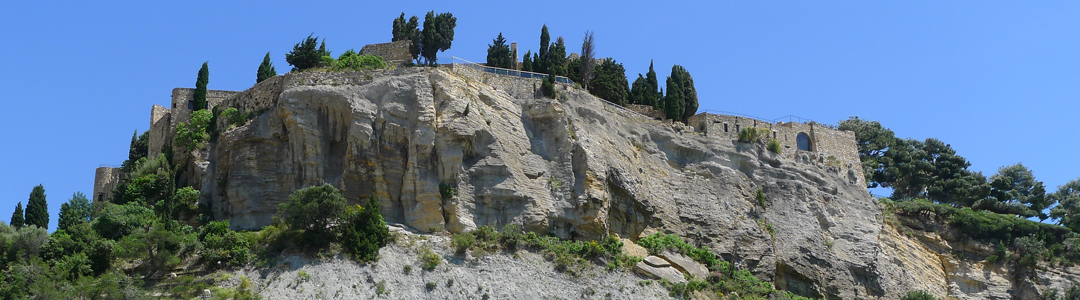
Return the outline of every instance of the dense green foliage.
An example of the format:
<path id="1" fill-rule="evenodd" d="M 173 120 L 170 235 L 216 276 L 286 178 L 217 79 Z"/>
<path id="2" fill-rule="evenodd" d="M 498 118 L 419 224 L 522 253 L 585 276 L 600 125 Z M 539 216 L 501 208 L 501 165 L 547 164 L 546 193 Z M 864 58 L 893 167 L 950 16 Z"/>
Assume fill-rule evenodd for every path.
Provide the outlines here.
<path id="1" fill-rule="evenodd" d="M 420 55 L 424 58 L 426 63 L 434 66 L 437 62 L 437 52 L 445 51 L 451 48 L 454 37 L 454 30 L 456 26 L 456 19 L 450 12 L 435 14 L 433 10 L 426 14 L 424 22 L 424 28 L 420 35 Z"/>
<path id="2" fill-rule="evenodd" d="M 129 148 L 128 159 L 123 162 L 121 168 L 124 170 L 130 170 L 138 160 L 147 156 L 148 155 L 149 139 L 149 131 L 144 131 L 143 134 L 139 135 L 137 129 L 133 136 Z"/>
<path id="3" fill-rule="evenodd" d="M 62 204 L 60 210 L 58 220 L 58 230 L 66 230 L 82 223 L 88 223 L 90 220 L 92 211 L 89 199 L 81 192 L 76 192 L 68 202 Z"/>
<path id="4" fill-rule="evenodd" d="M 542 80 L 541 87 L 541 92 L 544 97 L 556 98 L 555 87 L 555 77 L 554 73 L 550 73 Z"/>
<path id="5" fill-rule="evenodd" d="M 593 79 L 589 82 L 588 87 L 591 94 L 614 103 L 625 106 L 629 100 L 629 90 L 628 81 L 625 74 L 625 69 L 622 64 L 618 63 L 613 58 L 606 58 L 596 69 Z"/>
<path id="6" fill-rule="evenodd" d="M 19 202 L 16 207 L 13 213 L 9 223 L 16 228 L 20 228 L 24 226 L 25 222 L 24 210 L 21 202 Z"/>
<path id="7" fill-rule="evenodd" d="M 201 243 L 203 247 L 201 255 L 211 267 L 216 268 L 227 266 L 242 266 L 251 260 L 252 256 L 249 249 L 251 245 L 237 232 L 230 229 L 230 223 L 227 221 L 214 221 L 207 224 L 202 227 L 198 235 L 198 239 Z"/>
<path id="8" fill-rule="evenodd" d="M 368 55 L 361 55 L 353 50 L 349 49 L 335 60 L 327 56 L 323 58 L 325 65 L 329 66 L 329 71 L 358 71 L 389 68 L 390 67 L 380 56 Z"/>
<path id="9" fill-rule="evenodd" d="M 667 95 L 661 99 L 662 104 L 660 106 L 665 112 L 667 118 L 680 121 L 685 123 L 690 116 L 696 114 L 698 107 L 698 100 L 695 86 L 692 77 L 686 69 L 679 65 L 674 65 L 666 82 L 667 90 Z"/>
<path id="10" fill-rule="evenodd" d="M 198 72 L 197 77 L 196 86 L 192 102 L 192 111 L 204 110 L 208 108 L 207 96 L 208 72 L 208 62 L 204 62 Z"/>
<path id="11" fill-rule="evenodd" d="M 277 73 L 270 59 L 270 52 L 267 52 L 263 60 L 259 66 L 257 70 L 257 83 L 261 82 L 267 79 L 277 76 Z"/>
<path id="12" fill-rule="evenodd" d="M 565 40 L 561 37 L 557 37 L 556 42 L 549 47 L 548 59 L 549 71 L 557 76 L 568 76 Z M 625 72 L 623 76 L 625 80 Z"/>
<path id="13" fill-rule="evenodd" d="M 334 239 L 334 231 L 331 225 L 334 225 L 346 215 L 346 200 L 335 187 L 329 184 L 308 187 L 298 190 L 290 196 L 290 201 L 279 205 L 278 214 L 279 218 L 292 229 L 302 230 L 301 239 L 303 243 L 324 246 Z"/>
<path id="14" fill-rule="evenodd" d="M 294 45 L 293 49 L 286 54 L 286 61 L 289 65 L 293 66 L 293 70 L 304 70 L 317 67 L 322 66 L 324 56 L 330 56 L 330 52 L 325 49 L 325 37 L 320 45 L 316 49 L 316 44 L 318 44 L 318 37 L 313 37 L 312 33 L 308 37 Z"/>
<path id="15" fill-rule="evenodd" d="M 778 140 L 774 138 L 770 138 L 772 139 L 769 139 L 766 145 L 767 149 L 772 152 L 775 153 L 779 154 L 781 151 L 781 146 Z"/>
<path id="16" fill-rule="evenodd" d="M 174 145 L 178 146 L 186 152 L 190 152 L 195 150 L 202 149 L 206 146 L 205 143 L 210 139 L 209 127 L 211 123 L 212 112 L 207 110 L 192 112 L 190 122 L 177 124 L 174 140 Z"/>
<path id="17" fill-rule="evenodd" d="M 533 55 L 530 50 L 526 50 L 528 51 L 523 55 L 522 66 L 522 70 L 525 71 L 532 72 L 534 63 L 533 62 Z"/>
<path id="18" fill-rule="evenodd" d="M 342 240 L 345 250 L 361 261 L 373 261 L 377 259 L 379 249 L 387 245 L 390 240 L 390 236 L 389 231 L 378 207 L 377 198 L 371 197 L 365 207 L 357 206 L 352 207 L 348 211 L 341 229 Z"/>
<path id="19" fill-rule="evenodd" d="M 40 184 L 33 188 L 30 194 L 28 203 L 26 207 L 24 221 L 25 226 L 35 226 L 48 229 L 49 223 L 49 215 L 47 202 L 44 187 Z"/>
<path id="20" fill-rule="evenodd" d="M 1057 191 L 1049 195 L 1051 203 L 1056 201 L 1059 204 L 1050 210 L 1050 217 L 1058 219 L 1058 224 L 1068 227 L 1076 232 L 1080 232 L 1080 178 L 1069 182 L 1059 187 Z"/>
<path id="21" fill-rule="evenodd" d="M 510 48 L 501 32 L 500 32 L 496 39 L 493 40 L 493 44 L 489 44 L 487 51 L 486 65 L 488 66 L 508 69 L 511 68 L 512 60 Z"/>

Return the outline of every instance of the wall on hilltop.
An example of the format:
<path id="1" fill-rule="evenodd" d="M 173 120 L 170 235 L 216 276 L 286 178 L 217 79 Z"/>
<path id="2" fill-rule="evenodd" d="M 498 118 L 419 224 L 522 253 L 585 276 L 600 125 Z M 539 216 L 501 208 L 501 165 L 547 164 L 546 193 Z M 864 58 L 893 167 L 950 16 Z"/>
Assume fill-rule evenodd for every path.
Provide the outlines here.
<path id="1" fill-rule="evenodd" d="M 777 139 L 781 145 L 781 155 L 798 160 L 815 161 L 826 165 L 845 175 L 851 183 L 865 184 L 864 173 L 862 169 L 855 138 L 854 132 L 834 129 L 818 124 L 807 124 L 795 122 L 772 122 L 739 116 L 707 113 L 700 113 L 689 118 L 688 125 L 692 126 L 696 132 L 701 132 L 708 136 L 734 140 L 738 138 L 738 132 L 744 128 L 757 128 L 769 130 L 771 138 Z M 809 151 L 800 150 L 798 146 L 798 134 L 804 134 L 809 137 L 811 147 Z"/>
<path id="2" fill-rule="evenodd" d="M 411 60 L 412 56 L 409 50 L 411 42 L 412 41 L 406 40 L 387 43 L 373 44 L 366 45 L 360 50 L 359 54 L 364 55 L 374 55 L 382 57 L 383 60 L 388 63 L 400 65 Z"/>

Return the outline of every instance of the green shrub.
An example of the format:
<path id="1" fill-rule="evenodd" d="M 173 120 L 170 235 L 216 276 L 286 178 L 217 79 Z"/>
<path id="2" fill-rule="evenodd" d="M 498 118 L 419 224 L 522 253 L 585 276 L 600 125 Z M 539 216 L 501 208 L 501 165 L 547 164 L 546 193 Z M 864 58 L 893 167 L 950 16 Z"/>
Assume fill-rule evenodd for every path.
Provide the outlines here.
<path id="1" fill-rule="evenodd" d="M 757 134 L 758 132 L 756 129 L 749 127 L 739 130 L 738 135 L 738 141 L 741 143 L 750 143 L 758 138 Z"/>
<path id="2" fill-rule="evenodd" d="M 665 250 L 671 250 L 687 256 L 703 264 L 711 270 L 716 271 L 725 271 L 729 269 L 730 265 L 716 257 L 716 255 L 709 250 L 695 247 L 684 242 L 681 238 L 673 234 L 656 233 L 638 241 L 637 243 L 648 250 L 650 254 L 659 254 Z"/>
<path id="3" fill-rule="evenodd" d="M 237 126 L 241 126 L 247 123 L 248 119 L 249 121 L 248 115 L 234 108 L 231 107 L 226 109 L 221 113 L 221 117 L 226 119 L 227 129 L 230 129 Z"/>
<path id="4" fill-rule="evenodd" d="M 780 144 L 778 140 L 774 138 L 773 138 L 768 141 L 767 145 L 767 149 L 772 152 L 775 153 L 779 154 L 781 151 Z"/>
<path id="5" fill-rule="evenodd" d="M 555 77 L 553 73 L 550 73 L 546 78 L 542 80 L 541 88 L 542 96 L 547 97 L 553 98 L 556 96 L 555 91 Z"/>
<path id="6" fill-rule="evenodd" d="M 419 250 L 418 257 L 422 263 L 422 269 L 429 271 L 433 270 L 442 262 L 442 258 L 436 253 L 427 245 L 425 245 Z"/>
<path id="7" fill-rule="evenodd" d="M 228 220 L 222 221 L 213 221 L 202 227 L 199 234 L 199 241 L 202 243 L 201 256 L 211 268 L 219 268 L 227 266 L 242 266 L 246 264 L 251 260 L 250 245 L 247 239 L 237 232 L 230 229 L 230 224 Z"/>
<path id="8" fill-rule="evenodd" d="M 465 254 L 465 252 L 475 244 L 476 238 L 472 232 L 461 232 L 463 233 L 454 234 L 451 239 L 451 244 L 457 254 L 460 255 Z"/>
<path id="9" fill-rule="evenodd" d="M 389 243 L 390 237 L 389 231 L 385 222 L 379 210 L 376 198 L 372 195 L 365 207 L 357 205 L 350 209 L 347 215 L 346 222 L 341 225 L 342 239 L 342 243 L 345 250 L 354 257 L 362 261 L 373 261 L 377 259 L 379 249 Z"/>
<path id="10" fill-rule="evenodd" d="M 332 71 L 357 71 L 377 69 L 385 69 L 390 67 L 386 64 L 380 56 L 370 55 L 361 55 L 352 50 L 348 50 L 337 59 L 329 62 L 331 72 Z"/>
<path id="11" fill-rule="evenodd" d="M 212 115 L 212 112 L 208 110 L 199 110 L 191 113 L 191 117 L 190 122 L 177 124 L 174 141 L 174 145 L 178 146 L 186 152 L 190 152 L 196 150 L 205 148 L 205 143 L 210 137 L 208 129 Z"/>
<path id="12" fill-rule="evenodd" d="M 456 195 L 456 191 L 453 185 L 445 183 L 440 183 L 439 188 L 440 194 L 444 200 L 450 199 L 454 197 Z"/>
<path id="13" fill-rule="evenodd" d="M 329 184 L 318 186 L 307 187 L 294 192 L 290 197 L 290 201 L 279 205 L 278 218 L 284 221 L 291 229 L 302 230 L 299 243 L 313 249 L 323 247 L 336 240 L 334 225 L 340 224 L 347 214 L 345 199 L 335 187 Z"/>
<path id="14" fill-rule="evenodd" d="M 115 205 L 117 204 L 106 203 L 96 219 L 91 223 L 93 228 L 101 237 L 113 240 L 117 240 L 132 233 L 136 230 L 142 228 L 148 228 L 155 221 L 155 216 L 153 211 L 143 206 L 135 204 Z"/>

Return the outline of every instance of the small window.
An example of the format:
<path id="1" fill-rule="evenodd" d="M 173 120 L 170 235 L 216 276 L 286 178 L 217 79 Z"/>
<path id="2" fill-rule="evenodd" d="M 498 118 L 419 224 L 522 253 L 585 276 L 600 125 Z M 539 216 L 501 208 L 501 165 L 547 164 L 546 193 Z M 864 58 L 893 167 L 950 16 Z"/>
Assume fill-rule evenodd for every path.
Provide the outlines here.
<path id="1" fill-rule="evenodd" d="M 728 129 L 728 125 L 729 124 L 725 123 L 724 122 L 723 127 L 724 132 L 729 132 Z"/>
<path id="2" fill-rule="evenodd" d="M 190 110 L 194 110 L 194 105 L 193 101 L 189 101 L 188 104 L 188 109 Z"/>
<path id="3" fill-rule="evenodd" d="M 740 125 L 736 124 L 736 129 L 737 133 L 739 131 L 741 131 Z"/>
<path id="4" fill-rule="evenodd" d="M 774 131 L 772 131 L 773 135 L 773 139 L 776 139 L 777 137 L 777 133 L 774 129 Z"/>
<path id="5" fill-rule="evenodd" d="M 812 143 L 808 135 L 802 132 L 800 132 L 797 136 L 797 145 L 799 150 L 808 151 L 813 151 L 813 148 Z"/>

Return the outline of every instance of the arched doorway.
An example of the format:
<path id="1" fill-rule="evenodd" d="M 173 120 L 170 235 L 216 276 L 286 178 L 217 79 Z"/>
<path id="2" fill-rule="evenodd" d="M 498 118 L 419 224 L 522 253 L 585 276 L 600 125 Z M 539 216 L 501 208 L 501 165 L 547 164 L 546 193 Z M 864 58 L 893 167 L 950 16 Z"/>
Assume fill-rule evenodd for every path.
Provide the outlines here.
<path id="1" fill-rule="evenodd" d="M 809 137 L 806 133 L 800 132 L 797 136 L 797 145 L 799 150 L 808 151 L 813 151 L 813 146 L 811 141 Z"/>

